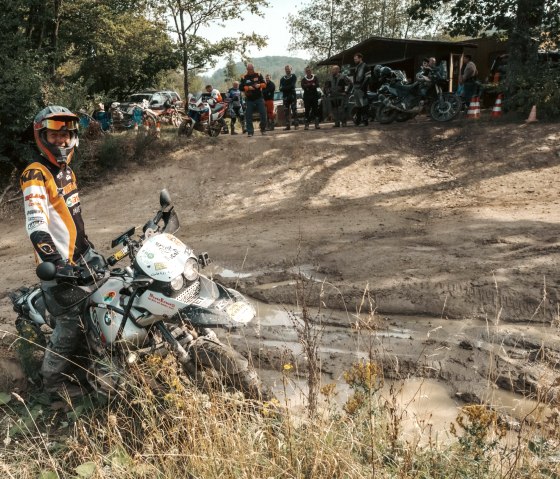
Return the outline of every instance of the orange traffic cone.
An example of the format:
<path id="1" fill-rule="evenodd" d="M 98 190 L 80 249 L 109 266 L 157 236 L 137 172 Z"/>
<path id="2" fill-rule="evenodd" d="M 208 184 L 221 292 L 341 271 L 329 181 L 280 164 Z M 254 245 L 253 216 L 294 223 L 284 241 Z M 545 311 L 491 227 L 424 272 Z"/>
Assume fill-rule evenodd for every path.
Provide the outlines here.
<path id="1" fill-rule="evenodd" d="M 500 118 L 502 115 L 502 105 L 503 93 L 499 93 L 497 97 L 491 113 L 491 118 Z"/>
<path id="2" fill-rule="evenodd" d="M 134 125 L 133 130 L 137 133 L 139 129 L 138 127 L 138 123 L 136 122 L 134 122 Z"/>
<path id="3" fill-rule="evenodd" d="M 530 123 L 539 121 L 537 119 L 536 105 L 533 105 L 528 118 L 527 117 L 526 123 Z"/>
<path id="4" fill-rule="evenodd" d="M 160 138 L 161 130 L 160 125 L 160 121 L 157 121 L 156 126 L 156 138 Z"/>
<path id="5" fill-rule="evenodd" d="M 466 117 L 468 119 L 479 119 L 480 117 L 480 98 L 477 96 L 473 96 L 470 101 L 469 106 Z"/>

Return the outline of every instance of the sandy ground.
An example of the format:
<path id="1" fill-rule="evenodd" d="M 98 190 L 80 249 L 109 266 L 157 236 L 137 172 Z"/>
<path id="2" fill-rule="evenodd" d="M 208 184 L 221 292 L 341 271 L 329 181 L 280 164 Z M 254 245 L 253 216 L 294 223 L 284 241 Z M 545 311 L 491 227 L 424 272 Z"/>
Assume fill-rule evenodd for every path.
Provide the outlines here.
<path id="1" fill-rule="evenodd" d="M 483 397 L 488 385 L 558 399 L 554 383 L 560 358 L 558 294 L 560 280 L 557 273 L 560 244 L 560 136 L 558 125 L 459 120 L 440 125 L 424 117 L 406 123 L 332 129 L 328 123 L 320 130 L 270 131 L 266 136 L 201 138 L 186 141 L 183 149 L 142 167 L 135 165 L 114 172 L 98 188 L 85 190 L 81 196 L 88 234 L 101 252 L 109 254 L 110 240 L 133 225 L 142 225 L 156 210 L 159 190 L 166 187 L 172 195 L 182 226 L 178 236 L 198 251 L 208 251 L 226 281 L 256 299 L 297 311 L 303 300 L 296 287 L 298 276 L 306 286 L 305 304 L 339 311 L 321 317 L 340 331 L 324 336 L 323 371 L 335 378 L 356 356 L 347 350 L 368 351 L 351 337 L 357 323 L 373 320 L 378 331 L 373 348 L 391 376 L 426 376 L 446 381 L 451 393 L 470 401 Z M 1 211 L 0 264 L 0 322 L 3 329 L 13 331 L 13 316 L 6 294 L 20 285 L 35 283 L 31 246 L 25 236 L 22 211 L 14 203 Z M 266 323 L 258 330 L 250 330 L 243 341 L 263 365 L 277 367 L 282 360 L 279 346 L 269 342 L 280 337 L 298 344 L 293 327 Z"/>

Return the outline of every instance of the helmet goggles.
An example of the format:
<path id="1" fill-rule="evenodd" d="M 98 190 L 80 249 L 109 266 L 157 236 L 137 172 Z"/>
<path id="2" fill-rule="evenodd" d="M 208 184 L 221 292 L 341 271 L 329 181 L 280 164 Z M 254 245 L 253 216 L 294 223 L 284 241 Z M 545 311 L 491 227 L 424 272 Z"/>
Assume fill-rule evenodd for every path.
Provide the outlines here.
<path id="1" fill-rule="evenodd" d="M 78 130 L 78 122 L 74 120 L 61 120 L 53 118 L 48 118 L 44 119 L 40 122 L 41 128 L 45 128 L 58 131 L 61 130 Z"/>

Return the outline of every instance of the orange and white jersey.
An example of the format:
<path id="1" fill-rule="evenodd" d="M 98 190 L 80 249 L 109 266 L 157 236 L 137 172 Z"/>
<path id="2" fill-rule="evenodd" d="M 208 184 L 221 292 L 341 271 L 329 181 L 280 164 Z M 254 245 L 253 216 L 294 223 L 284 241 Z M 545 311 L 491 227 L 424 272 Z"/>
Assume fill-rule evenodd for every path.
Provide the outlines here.
<path id="1" fill-rule="evenodd" d="M 29 165 L 22 174 L 20 179 L 24 200 L 26 224 L 27 232 L 33 244 L 39 262 L 46 261 L 54 262 L 70 260 L 74 264 L 89 249 L 90 245 L 85 234 L 80 202 L 75 175 L 69 166 L 58 167 L 41 158 Z"/>

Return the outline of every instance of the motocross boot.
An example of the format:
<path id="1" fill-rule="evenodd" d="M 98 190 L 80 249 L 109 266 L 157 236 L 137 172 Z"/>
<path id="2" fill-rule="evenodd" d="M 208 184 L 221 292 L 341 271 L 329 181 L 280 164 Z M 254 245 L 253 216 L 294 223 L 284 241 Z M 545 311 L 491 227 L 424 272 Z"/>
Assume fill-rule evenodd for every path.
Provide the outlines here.
<path id="1" fill-rule="evenodd" d="M 307 122 L 305 122 L 304 126 L 304 130 L 309 130 L 309 123 Z"/>
<path id="2" fill-rule="evenodd" d="M 315 129 L 320 129 L 319 121 L 316 121 L 315 124 Z"/>

